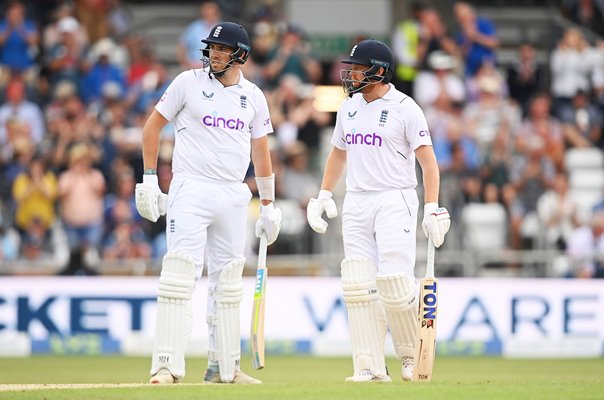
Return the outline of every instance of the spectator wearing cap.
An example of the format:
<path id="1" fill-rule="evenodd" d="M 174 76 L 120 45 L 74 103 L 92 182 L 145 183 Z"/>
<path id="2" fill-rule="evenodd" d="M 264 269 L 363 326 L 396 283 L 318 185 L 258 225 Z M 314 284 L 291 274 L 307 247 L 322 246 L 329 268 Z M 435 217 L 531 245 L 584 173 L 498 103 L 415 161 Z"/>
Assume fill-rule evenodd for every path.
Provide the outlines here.
<path id="1" fill-rule="evenodd" d="M 69 29 L 76 27 L 73 31 L 80 47 L 86 47 L 89 42 L 86 30 L 81 25 L 74 16 L 74 8 L 72 4 L 68 3 L 61 3 L 53 13 L 53 17 L 52 22 L 47 25 L 44 29 L 42 37 L 42 43 L 45 53 L 51 51 L 57 44 L 61 43 L 63 34 L 66 29 L 66 23 L 72 25 L 67 27 Z"/>
<path id="2" fill-rule="evenodd" d="M 85 143 L 78 143 L 69 150 L 69 168 L 59 176 L 59 207 L 72 254 L 78 253 L 83 254 L 91 249 L 98 250 L 101 241 L 103 222 L 103 197 L 106 187 L 105 180 L 101 172 L 92 167 L 88 147 Z"/>
<path id="3" fill-rule="evenodd" d="M 46 62 L 46 68 L 48 72 L 48 79 L 52 91 L 60 82 L 67 81 L 75 85 L 79 86 L 87 51 L 86 39 L 82 35 L 82 29 L 78 21 L 73 16 L 65 16 L 58 21 L 56 28 L 60 35 L 58 41 L 48 52 Z"/>
<path id="4" fill-rule="evenodd" d="M 31 50 L 37 46 L 39 42 L 39 35 L 34 22 L 25 18 L 25 7 L 21 2 L 15 1 L 8 6 L 5 19 L 0 22 L 0 66 L 6 70 L 8 76 L 13 73 L 30 77 L 35 62 L 34 58 L 34 54 Z"/>
<path id="5" fill-rule="evenodd" d="M 111 63 L 110 57 L 116 46 L 114 42 L 110 39 L 105 39 L 100 41 L 93 47 L 92 52 L 93 56 L 96 61 L 89 71 L 83 77 L 80 84 L 80 92 L 83 100 L 87 105 L 102 98 L 102 90 L 104 85 L 109 82 L 115 82 L 120 88 L 122 94 L 125 93 L 126 87 L 125 77 L 123 71 L 116 65 Z"/>
<path id="6" fill-rule="evenodd" d="M 448 53 L 438 50 L 431 53 L 428 57 L 428 64 L 432 71 L 421 72 L 418 76 L 415 83 L 415 99 L 421 107 L 428 107 L 436 105 L 445 110 L 450 110 L 453 103 L 463 103 L 465 100 L 465 91 L 464 84 L 461 78 L 454 73 L 454 69 L 456 65 L 455 59 Z"/>
<path id="7" fill-rule="evenodd" d="M 268 82 L 274 86 L 278 85 L 281 78 L 286 75 L 293 75 L 300 79 L 303 83 L 318 83 L 322 74 L 321 66 L 311 53 L 310 45 L 306 39 L 305 35 L 300 27 L 290 24 L 282 35 L 278 46 L 273 49 L 272 53 L 269 57 L 270 61 L 267 65 L 264 72 Z"/>
<path id="8" fill-rule="evenodd" d="M 221 12 L 218 2 L 214 1 L 204 1 L 199 8 L 199 18 L 187 26 L 180 38 L 177 48 L 177 58 L 180 65 L 183 69 L 192 69 L 199 68 L 203 66 L 201 59 L 200 40 L 207 38 L 213 26 L 221 21 Z"/>

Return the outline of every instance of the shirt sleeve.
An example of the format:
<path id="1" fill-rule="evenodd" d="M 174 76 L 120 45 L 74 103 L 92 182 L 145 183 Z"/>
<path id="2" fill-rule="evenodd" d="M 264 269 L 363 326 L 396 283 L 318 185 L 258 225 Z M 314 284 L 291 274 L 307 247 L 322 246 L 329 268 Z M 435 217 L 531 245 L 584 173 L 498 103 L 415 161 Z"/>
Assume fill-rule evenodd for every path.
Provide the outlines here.
<path id="1" fill-rule="evenodd" d="M 250 126 L 251 138 L 259 138 L 273 132 L 273 128 L 268 106 L 266 98 L 260 89 L 259 90 L 256 86 L 255 90 L 257 91 L 256 102 L 256 113 L 254 118 L 251 122 Z"/>
<path id="2" fill-rule="evenodd" d="M 411 149 L 415 150 L 422 145 L 432 145 L 431 137 L 426 119 L 424 114 L 420 107 L 411 98 L 410 101 L 406 106 L 402 103 L 406 111 L 405 116 L 405 127 L 406 125 L 405 133 Z"/>
<path id="3" fill-rule="evenodd" d="M 190 74 L 192 71 L 185 71 L 177 76 L 168 87 L 155 107 L 156 110 L 169 121 L 172 120 L 184 105 L 185 94 L 187 86 L 187 80 L 186 74 Z"/>
<path id="4" fill-rule="evenodd" d="M 343 112 L 341 107 L 337 113 L 335 126 L 331 141 L 331 144 L 338 149 L 346 151 L 346 143 L 344 135 L 343 126 L 341 120 L 341 116 Z"/>

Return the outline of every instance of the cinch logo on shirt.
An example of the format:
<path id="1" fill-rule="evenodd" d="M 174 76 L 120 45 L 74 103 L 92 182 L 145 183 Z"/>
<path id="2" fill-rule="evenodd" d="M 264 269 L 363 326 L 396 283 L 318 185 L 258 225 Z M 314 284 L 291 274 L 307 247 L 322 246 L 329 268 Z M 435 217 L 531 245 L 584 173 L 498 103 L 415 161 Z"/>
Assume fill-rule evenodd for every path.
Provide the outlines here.
<path id="1" fill-rule="evenodd" d="M 345 135 L 345 140 L 347 144 L 352 144 L 356 145 L 357 144 L 382 147 L 382 140 L 381 136 L 377 135 L 376 133 L 368 134 L 357 133 L 353 132 Z"/>
<path id="2" fill-rule="evenodd" d="M 213 113 L 213 115 L 207 115 L 203 117 L 202 121 L 204 125 L 214 127 L 225 128 L 235 130 L 242 130 L 245 126 L 244 122 L 239 119 L 240 118 L 234 119 L 227 119 L 222 117 L 218 117 L 216 113 Z"/>

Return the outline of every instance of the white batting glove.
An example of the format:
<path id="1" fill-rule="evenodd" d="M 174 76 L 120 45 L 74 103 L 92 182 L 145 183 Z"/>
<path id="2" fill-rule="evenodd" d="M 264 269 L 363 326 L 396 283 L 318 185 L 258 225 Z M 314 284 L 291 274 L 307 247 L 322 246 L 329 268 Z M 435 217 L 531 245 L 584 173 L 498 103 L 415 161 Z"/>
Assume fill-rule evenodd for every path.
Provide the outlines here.
<path id="1" fill-rule="evenodd" d="M 425 204 L 424 209 L 424 218 L 422 224 L 423 231 L 426 237 L 431 239 L 435 247 L 439 247 L 443 244 L 445 235 L 448 231 L 450 227 L 450 215 L 446 208 L 442 207 L 438 207 L 438 204 L 433 202 Z"/>
<path id="2" fill-rule="evenodd" d="M 328 225 L 326 221 L 321 218 L 324 210 L 328 218 L 335 218 L 338 214 L 337 208 L 330 191 L 326 190 L 321 190 L 317 198 L 311 198 L 307 207 L 307 220 L 312 229 L 316 232 L 322 234 L 326 232 Z"/>
<path id="3" fill-rule="evenodd" d="M 159 187 L 157 175 L 143 175 L 143 182 L 136 184 L 135 193 L 135 200 L 137 210 L 142 217 L 152 222 L 156 222 L 160 216 L 166 214 L 167 196 L 166 194 L 162 193 Z"/>
<path id="4" fill-rule="evenodd" d="M 259 218 L 256 223 L 255 228 L 255 234 L 259 239 L 264 232 L 267 238 L 267 244 L 269 245 L 275 242 L 281 229 L 282 215 L 281 210 L 274 207 L 273 202 L 265 206 L 262 204 Z"/>

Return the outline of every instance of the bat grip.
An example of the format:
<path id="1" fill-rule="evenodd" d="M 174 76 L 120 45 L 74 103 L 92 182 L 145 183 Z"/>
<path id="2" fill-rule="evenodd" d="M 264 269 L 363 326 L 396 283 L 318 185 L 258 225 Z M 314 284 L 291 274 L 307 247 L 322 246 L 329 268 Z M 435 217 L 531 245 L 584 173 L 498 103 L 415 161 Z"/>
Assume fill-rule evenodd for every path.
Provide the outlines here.
<path id="1" fill-rule="evenodd" d="M 427 255 L 426 276 L 426 278 L 434 278 L 434 265 L 435 251 L 435 247 L 430 237 L 428 238 Z"/>
<path id="2" fill-rule="evenodd" d="M 263 232 L 260 237 L 259 251 L 258 254 L 258 266 L 263 268 L 266 267 L 267 247 L 267 238 L 265 234 Z"/>

